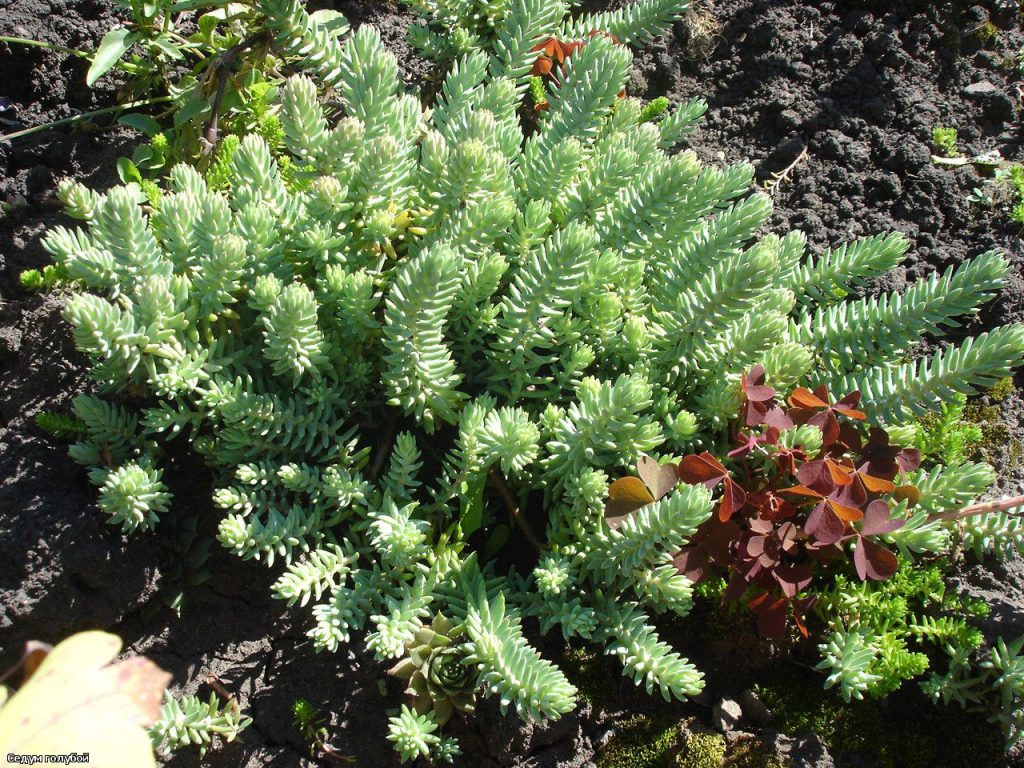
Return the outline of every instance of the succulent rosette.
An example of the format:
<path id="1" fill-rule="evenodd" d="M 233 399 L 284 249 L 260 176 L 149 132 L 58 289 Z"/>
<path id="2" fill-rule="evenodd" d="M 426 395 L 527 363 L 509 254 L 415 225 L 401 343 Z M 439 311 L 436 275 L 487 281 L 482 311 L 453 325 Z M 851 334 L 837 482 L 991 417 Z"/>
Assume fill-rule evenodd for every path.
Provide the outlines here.
<path id="1" fill-rule="evenodd" d="M 390 674 L 407 681 L 406 694 L 416 712 L 423 715 L 432 710 L 439 725 L 446 723 L 455 711 L 472 712 L 475 704 L 475 677 L 472 669 L 463 663 L 464 656 L 458 641 L 462 633 L 449 618 L 437 613 L 429 627 L 421 628 L 407 646 L 407 655 L 389 670 Z"/>

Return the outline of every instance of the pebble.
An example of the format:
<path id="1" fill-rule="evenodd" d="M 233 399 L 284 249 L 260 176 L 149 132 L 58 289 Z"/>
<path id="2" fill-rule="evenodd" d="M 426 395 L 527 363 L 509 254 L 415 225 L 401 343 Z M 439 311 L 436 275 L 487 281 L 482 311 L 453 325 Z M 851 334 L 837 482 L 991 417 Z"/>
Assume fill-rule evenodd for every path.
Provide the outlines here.
<path id="1" fill-rule="evenodd" d="M 767 706 L 753 690 L 748 689 L 742 692 L 739 698 L 739 702 L 742 708 L 743 716 L 748 720 L 755 725 L 763 727 L 770 721 L 771 713 Z"/>
<path id="2" fill-rule="evenodd" d="M 723 698 L 712 708 L 712 727 L 716 730 L 723 733 L 733 730 L 739 723 L 743 715 L 743 711 L 741 705 L 734 700 Z"/>
<path id="3" fill-rule="evenodd" d="M 981 96 L 986 96 L 998 93 L 997 87 L 989 81 L 983 80 L 967 86 L 963 89 L 965 95 L 974 97 Z"/>
<path id="4" fill-rule="evenodd" d="M 983 80 L 967 86 L 963 90 L 964 95 L 970 98 L 977 99 L 982 103 L 986 117 L 997 122 L 1006 122 L 1014 119 L 1016 108 L 1013 100 L 988 80 Z"/>

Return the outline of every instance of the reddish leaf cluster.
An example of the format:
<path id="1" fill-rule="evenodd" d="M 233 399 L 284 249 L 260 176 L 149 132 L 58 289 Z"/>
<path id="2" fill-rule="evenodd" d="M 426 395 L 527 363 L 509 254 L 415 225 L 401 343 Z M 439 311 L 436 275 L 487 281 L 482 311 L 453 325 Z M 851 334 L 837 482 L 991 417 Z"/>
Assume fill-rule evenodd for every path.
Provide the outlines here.
<path id="1" fill-rule="evenodd" d="M 698 529 L 690 544 L 675 557 L 676 567 L 696 584 L 716 574 L 728 578 L 726 600 L 746 599 L 748 607 L 756 614 L 759 632 L 766 637 L 782 637 L 791 613 L 801 633 L 807 634 L 803 619 L 815 599 L 807 592 L 817 574 L 848 560 L 851 552 L 854 570 L 861 579 L 887 580 L 897 569 L 896 555 L 877 538 L 902 526 L 905 521 L 892 518 L 888 500 L 915 500 L 916 488 L 895 481 L 920 465 L 920 455 L 916 450 L 890 445 L 886 431 L 872 427 L 866 435 L 861 424 L 866 415 L 857 409 L 861 395 L 855 392 L 833 402 L 824 386 L 812 391 L 798 386 L 785 404 L 777 401 L 775 390 L 765 384 L 765 371 L 758 365 L 742 380 L 743 402 L 736 424 L 736 447 L 727 454 L 728 467 L 708 452 L 684 457 L 679 464 L 658 469 L 659 473 L 672 471 L 684 482 L 719 490 L 715 514 Z M 801 444 L 787 447 L 779 442 L 783 431 L 801 425 L 813 425 L 821 431 L 821 446 L 812 457 Z M 626 478 L 611 485 L 609 515 L 656 496 L 618 485 L 627 480 L 643 485 L 635 478 Z M 648 465 L 640 475 L 650 489 L 654 470 Z M 666 493 L 664 478 L 658 475 L 660 496 Z"/>
<path id="2" fill-rule="evenodd" d="M 791 609 L 800 632 L 807 634 L 802 619 L 814 598 L 805 594 L 819 566 L 846 559 L 852 548 L 854 568 L 860 579 L 887 580 L 899 566 L 895 554 L 876 538 L 900 528 L 904 521 L 892 518 L 888 498 L 905 498 L 914 494 L 909 486 L 898 487 L 893 480 L 920 465 L 919 452 L 890 445 L 886 431 L 871 427 L 866 441 L 859 425 L 866 415 L 857 409 L 861 395 L 856 391 L 833 403 L 824 385 L 813 391 L 798 386 L 783 405 L 777 402 L 775 390 L 765 385 L 765 371 L 758 365 L 743 380 L 743 402 L 736 448 L 728 454 L 736 463 L 732 473 L 708 453 L 684 457 L 678 471 L 684 482 L 722 488 L 716 515 L 706 522 L 676 559 L 678 569 L 697 582 L 714 573 L 725 573 L 729 580 L 725 598 L 735 600 L 754 593 L 747 604 L 757 614 L 759 630 L 767 637 L 782 636 Z M 779 444 L 781 430 L 808 424 L 821 430 L 821 449 L 812 457 L 799 445 L 787 448 Z"/>
<path id="3" fill-rule="evenodd" d="M 556 63 L 560 69 L 567 59 L 583 46 L 583 41 L 576 41 L 564 42 L 554 37 L 549 37 L 531 48 L 531 52 L 535 51 L 540 52 L 530 72 L 531 76 L 550 76 L 557 81 L 557 73 L 555 69 Z"/>
<path id="4" fill-rule="evenodd" d="M 560 72 L 564 66 L 566 60 L 582 48 L 586 41 L 563 41 L 553 37 L 548 37 L 530 49 L 539 54 L 534 63 L 529 74 L 533 76 L 549 77 L 556 83 L 560 82 Z M 606 31 L 590 31 L 588 37 L 604 36 L 610 39 L 614 44 L 619 44 L 618 38 Z M 534 104 L 537 110 L 547 109 L 549 105 L 547 101 Z M 620 98 L 626 95 L 624 91 L 619 94 Z"/>

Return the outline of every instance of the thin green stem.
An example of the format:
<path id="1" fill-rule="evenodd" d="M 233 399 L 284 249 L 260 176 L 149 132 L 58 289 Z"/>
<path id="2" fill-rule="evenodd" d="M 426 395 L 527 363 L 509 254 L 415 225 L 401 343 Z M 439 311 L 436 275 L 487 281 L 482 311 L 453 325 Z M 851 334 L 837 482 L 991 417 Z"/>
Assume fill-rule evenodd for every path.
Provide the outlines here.
<path id="1" fill-rule="evenodd" d="M 237 0 L 182 0 L 173 4 L 168 11 L 171 13 L 176 13 L 203 8 L 213 8 L 225 6 L 233 2 L 237 2 Z"/>
<path id="2" fill-rule="evenodd" d="M 88 58 L 92 55 L 90 52 L 41 41 L 24 38 L 7 36 L 0 36 L 0 42 L 17 44 L 45 49 L 73 55 L 82 58 Z"/>
<path id="3" fill-rule="evenodd" d="M 171 31 L 164 33 L 168 36 L 178 41 L 183 49 L 190 51 L 199 55 L 197 50 L 200 46 L 187 38 L 174 31 Z M 206 58 L 201 56 L 200 56 L 200 58 Z"/>
<path id="4" fill-rule="evenodd" d="M 79 58 L 89 59 L 93 56 L 93 52 L 84 51 L 55 44 L 25 38 L 6 36 L 0 36 L 0 42 L 36 47 L 56 52 L 63 53 L 75 56 Z M 112 66 L 133 75 L 143 70 L 139 67 L 131 63 L 122 61 L 118 61 Z"/>
<path id="5" fill-rule="evenodd" d="M 0 136 L 0 142 L 7 141 L 56 128 L 65 125 L 72 125 L 105 114 L 133 109 L 171 101 L 173 97 L 169 96 L 162 96 L 127 103 L 101 109 L 46 123 Z"/>

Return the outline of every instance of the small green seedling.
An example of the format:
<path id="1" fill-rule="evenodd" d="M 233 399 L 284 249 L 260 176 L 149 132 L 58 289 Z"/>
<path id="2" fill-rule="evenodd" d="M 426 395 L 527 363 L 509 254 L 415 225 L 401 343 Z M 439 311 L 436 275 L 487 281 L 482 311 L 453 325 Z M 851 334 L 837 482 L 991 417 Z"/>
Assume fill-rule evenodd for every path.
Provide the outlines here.
<path id="1" fill-rule="evenodd" d="M 327 744 L 328 733 L 326 715 L 307 699 L 299 698 L 294 701 L 292 706 L 293 722 L 300 731 L 312 755 L 323 753 L 333 762 L 355 763 L 355 757 L 342 754 Z"/>
<path id="2" fill-rule="evenodd" d="M 958 134 L 957 129 L 952 127 L 937 126 L 933 129 L 932 136 L 933 142 L 938 151 L 943 157 L 950 158 L 956 158 L 961 156 L 957 146 L 958 138 Z"/>

